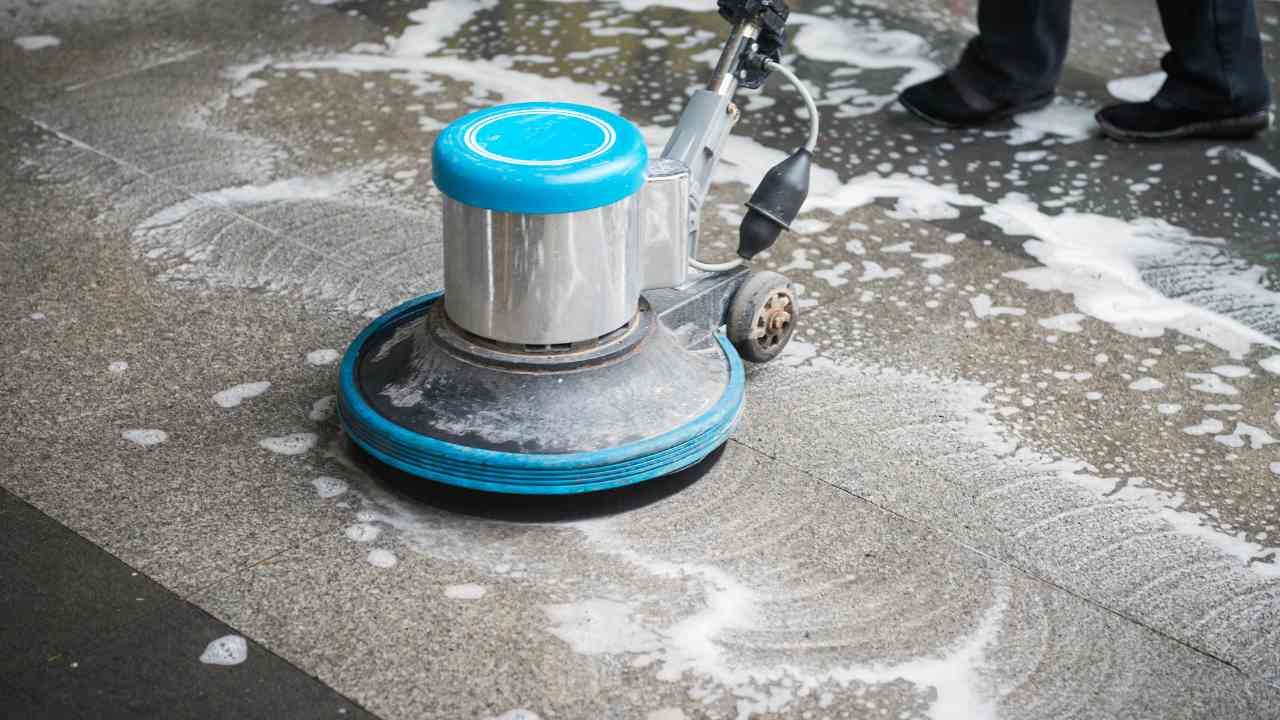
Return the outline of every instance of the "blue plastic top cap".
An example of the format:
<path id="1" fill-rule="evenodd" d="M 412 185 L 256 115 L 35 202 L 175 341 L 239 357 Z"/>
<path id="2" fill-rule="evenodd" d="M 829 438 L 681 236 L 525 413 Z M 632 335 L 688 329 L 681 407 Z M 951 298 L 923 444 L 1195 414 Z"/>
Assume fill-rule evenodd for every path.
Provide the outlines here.
<path id="1" fill-rule="evenodd" d="M 639 130 L 628 121 L 612 113 L 585 105 L 539 102 L 503 105 L 472 113 L 453 122 L 438 135 L 433 151 L 433 180 L 440 191 L 457 202 L 494 211 L 528 214 L 547 214 L 577 212 L 612 204 L 640 190 L 645 183 L 648 152 Z"/>

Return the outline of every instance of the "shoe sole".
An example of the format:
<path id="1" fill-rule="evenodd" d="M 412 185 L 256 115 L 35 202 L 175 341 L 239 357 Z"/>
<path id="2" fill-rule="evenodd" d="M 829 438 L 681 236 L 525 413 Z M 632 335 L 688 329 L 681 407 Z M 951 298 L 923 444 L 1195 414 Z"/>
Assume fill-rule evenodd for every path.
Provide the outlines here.
<path id="1" fill-rule="evenodd" d="M 1148 132 L 1125 130 L 1110 123 L 1101 117 L 1095 117 L 1104 135 L 1118 141 L 1133 142 L 1158 142 L 1182 139 L 1243 139 L 1252 137 L 1267 129 L 1271 123 L 1271 111 L 1260 111 L 1255 113 L 1224 119 L 1193 123 L 1166 131 Z"/>
<path id="2" fill-rule="evenodd" d="M 950 129 L 961 129 L 985 126 L 1011 118 L 1016 115 L 1041 109 L 1045 107 L 1052 101 L 1054 96 L 1050 94 L 1023 104 L 996 111 L 980 120 L 966 123 L 957 123 L 934 117 L 904 101 L 899 98 L 899 103 L 916 117 L 934 126 Z"/>

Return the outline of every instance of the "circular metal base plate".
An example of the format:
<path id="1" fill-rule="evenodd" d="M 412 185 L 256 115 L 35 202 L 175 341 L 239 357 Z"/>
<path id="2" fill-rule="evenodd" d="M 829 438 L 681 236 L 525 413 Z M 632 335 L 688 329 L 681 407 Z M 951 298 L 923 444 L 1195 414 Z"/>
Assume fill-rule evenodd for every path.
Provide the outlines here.
<path id="1" fill-rule="evenodd" d="M 430 313 L 439 293 L 412 300 L 375 320 L 353 341 L 341 365 L 339 401 L 340 422 L 352 440 L 377 459 L 413 475 L 467 488 L 506 493 L 543 494 L 579 493 L 623 486 L 675 472 L 695 464 L 727 440 L 741 413 L 744 387 L 743 367 L 736 353 L 722 336 L 711 351 L 690 351 L 659 323 L 651 322 L 648 333 L 625 353 L 613 354 L 593 363 L 534 368 L 481 363 L 435 332 Z"/>

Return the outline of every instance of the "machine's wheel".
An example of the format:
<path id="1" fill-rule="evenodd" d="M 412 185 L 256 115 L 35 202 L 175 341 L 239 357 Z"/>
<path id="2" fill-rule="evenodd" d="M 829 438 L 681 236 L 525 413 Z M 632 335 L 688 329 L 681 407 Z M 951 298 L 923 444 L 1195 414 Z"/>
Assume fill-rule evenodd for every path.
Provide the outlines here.
<path id="1" fill-rule="evenodd" d="M 751 274 L 736 291 L 730 304 L 727 320 L 727 336 L 744 360 L 756 363 L 768 362 L 781 353 L 793 334 L 798 318 L 798 310 L 790 283 L 786 277 L 776 272 L 764 271 Z"/>

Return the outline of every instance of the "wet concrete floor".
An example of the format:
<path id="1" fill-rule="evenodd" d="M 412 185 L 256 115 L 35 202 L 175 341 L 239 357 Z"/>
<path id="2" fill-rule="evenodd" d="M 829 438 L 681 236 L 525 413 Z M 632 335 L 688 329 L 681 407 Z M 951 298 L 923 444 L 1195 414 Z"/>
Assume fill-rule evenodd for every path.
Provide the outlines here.
<path id="1" fill-rule="evenodd" d="M 715 464 L 563 513 L 446 495 L 372 466 L 345 444 L 332 417 L 336 354 L 378 311 L 442 285 L 439 198 L 431 183 L 430 143 L 443 125 L 477 107 L 531 98 L 586 102 L 625 114 L 660 146 L 690 89 L 707 76 L 727 29 L 707 1 L 202 2 L 0 2 L 0 293 L 10 317 L 0 325 L 0 486 L 215 619 L 190 634 L 194 659 L 223 622 L 265 651 L 245 663 L 286 661 L 372 713 L 389 718 L 1280 717 L 1280 144 L 1274 131 L 1248 142 L 1130 146 L 1100 139 L 1089 118 L 1103 104 L 1152 90 L 1163 40 L 1153 6 L 1078 1 L 1071 57 L 1054 107 L 987 130 L 943 131 L 923 126 L 894 105 L 895 90 L 946 67 L 972 31 L 972 2 L 815 2 L 796 5 L 788 60 L 816 91 L 824 128 L 809 210 L 757 266 L 783 271 L 801 287 L 803 326 L 784 358 L 749 371 L 747 414 Z M 777 80 L 742 99 L 744 114 L 704 215 L 703 256 L 729 255 L 750 186 L 804 135 L 803 104 Z M 36 656 L 19 668 L 26 695 L 74 681 Z M 1279 77 L 1280 4 L 1259 3 L 1269 70 Z M 315 716 L 337 716 L 342 704 L 317 694 Z"/>

